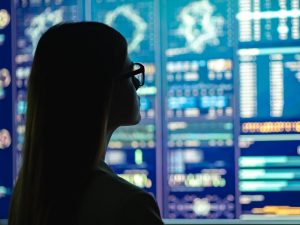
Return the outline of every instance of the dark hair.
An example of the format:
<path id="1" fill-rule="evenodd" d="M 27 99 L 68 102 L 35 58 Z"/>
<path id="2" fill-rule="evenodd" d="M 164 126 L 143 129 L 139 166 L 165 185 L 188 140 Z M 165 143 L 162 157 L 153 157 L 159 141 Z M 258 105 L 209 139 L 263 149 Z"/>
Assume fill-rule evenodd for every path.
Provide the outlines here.
<path id="1" fill-rule="evenodd" d="M 127 45 L 123 36 L 112 28 L 101 23 L 91 22 L 82 22 L 78 23 L 65 23 L 57 25 L 51 28 L 41 37 L 36 50 L 28 83 L 28 105 L 23 160 L 23 164 L 19 174 L 12 198 L 9 221 L 9 225 L 19 225 L 76 224 L 76 213 L 81 194 L 96 166 L 97 159 L 105 147 L 104 143 L 110 107 L 110 101 L 116 77 L 121 71 L 127 55 Z"/>

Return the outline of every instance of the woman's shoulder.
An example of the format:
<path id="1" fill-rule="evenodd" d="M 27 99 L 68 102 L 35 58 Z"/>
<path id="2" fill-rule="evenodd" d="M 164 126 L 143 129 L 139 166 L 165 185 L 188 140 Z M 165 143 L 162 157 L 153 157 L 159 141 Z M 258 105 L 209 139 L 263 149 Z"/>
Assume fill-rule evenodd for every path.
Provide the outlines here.
<path id="1" fill-rule="evenodd" d="M 116 209 L 117 208 L 126 202 L 133 196 L 140 193 L 147 193 L 140 188 L 130 183 L 113 172 L 106 170 L 101 170 L 101 169 L 94 172 L 92 176 L 90 177 L 90 181 L 87 185 L 83 194 L 83 204 L 87 204 L 97 208 L 101 207 L 112 208 Z"/>
<path id="2" fill-rule="evenodd" d="M 163 223 L 161 219 L 160 212 L 156 201 L 152 195 L 146 192 L 140 188 L 128 182 L 115 174 L 105 173 L 100 173 L 97 174 L 99 181 L 103 180 L 103 176 L 105 177 L 104 180 L 108 181 L 107 183 L 112 189 L 111 191 L 117 196 L 119 200 L 117 204 L 119 205 L 118 211 L 119 211 L 117 220 L 116 224 L 126 224 L 137 225 L 141 224 L 146 225 L 162 225 Z"/>
<path id="3" fill-rule="evenodd" d="M 98 224 L 92 221 L 100 221 L 104 224 L 116 224 L 113 222 L 118 220 L 118 214 L 123 211 L 131 200 L 137 198 L 133 196 L 145 195 L 143 194 L 150 195 L 138 187 L 128 182 L 116 174 L 104 171 L 97 170 L 91 177 L 89 182 L 82 196 L 79 213 L 79 221 L 82 221 L 78 224 L 83 224 L 87 225 L 91 224 Z"/>
<path id="4" fill-rule="evenodd" d="M 91 225 L 98 224 L 130 224 L 134 225 L 139 224 L 150 225 L 162 225 L 163 223 L 161 219 L 159 210 L 156 202 L 152 195 L 151 195 L 140 188 L 130 183 L 117 175 L 112 173 L 99 170 L 94 174 L 89 185 L 85 192 L 81 206 L 79 224 Z"/>
<path id="5" fill-rule="evenodd" d="M 144 192 L 142 189 L 137 186 L 132 184 L 126 180 L 116 174 L 112 172 L 108 172 L 99 170 L 97 171 L 96 171 L 92 179 L 92 185 L 94 185 L 96 189 L 106 189 L 113 193 L 119 192 L 123 194 L 128 193 L 126 194 L 135 193 Z"/>

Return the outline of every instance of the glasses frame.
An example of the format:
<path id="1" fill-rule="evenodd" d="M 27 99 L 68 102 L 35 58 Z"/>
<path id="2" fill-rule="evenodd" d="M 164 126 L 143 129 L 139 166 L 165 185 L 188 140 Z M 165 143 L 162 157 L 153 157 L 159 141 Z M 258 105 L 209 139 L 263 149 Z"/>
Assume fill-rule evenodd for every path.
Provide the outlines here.
<path id="1" fill-rule="evenodd" d="M 136 65 L 140 66 L 140 68 L 136 70 L 134 70 L 124 74 L 123 75 L 122 77 L 125 78 L 130 78 L 136 76 L 138 74 L 142 74 L 142 81 L 140 82 L 139 87 L 143 86 L 145 83 L 145 69 L 144 65 L 143 65 L 140 63 L 133 63 L 132 65 L 134 68 L 134 65 Z"/>

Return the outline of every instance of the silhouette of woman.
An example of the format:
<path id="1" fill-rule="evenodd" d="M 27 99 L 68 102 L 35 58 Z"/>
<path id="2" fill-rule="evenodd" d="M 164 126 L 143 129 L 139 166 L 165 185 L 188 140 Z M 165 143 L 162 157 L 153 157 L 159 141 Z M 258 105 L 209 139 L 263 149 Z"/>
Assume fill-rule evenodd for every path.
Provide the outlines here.
<path id="1" fill-rule="evenodd" d="M 14 190 L 10 208 L 9 225 L 55 225 L 59 224 L 84 225 L 136 225 L 163 225 L 157 205 L 152 196 L 133 185 L 118 177 L 104 162 L 105 151 L 112 133 L 120 126 L 137 124 L 140 120 L 139 101 L 136 91 L 143 83 L 143 79 L 139 80 L 134 76 L 141 73 L 144 77 L 144 67 L 140 64 L 131 62 L 127 53 L 127 44 L 123 36 L 112 28 L 101 23 L 91 22 L 81 22 L 59 24 L 51 28 L 41 37 L 36 50 L 28 83 L 28 102 L 23 162 Z"/>

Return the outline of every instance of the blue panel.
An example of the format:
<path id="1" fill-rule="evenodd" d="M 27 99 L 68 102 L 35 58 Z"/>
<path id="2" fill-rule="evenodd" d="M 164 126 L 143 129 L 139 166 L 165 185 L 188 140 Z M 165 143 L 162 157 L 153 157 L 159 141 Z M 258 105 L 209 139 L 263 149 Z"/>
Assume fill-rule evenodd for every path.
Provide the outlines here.
<path id="1" fill-rule="evenodd" d="M 232 34 L 233 16 L 231 1 L 224 0 L 202 1 L 164 1 L 164 21 L 166 30 L 162 31 L 166 41 L 163 51 L 167 60 L 163 69 L 163 77 L 166 87 L 163 94 L 166 98 L 167 105 L 165 113 L 167 130 L 165 144 L 167 153 L 165 161 L 167 165 L 167 179 L 165 183 L 164 200 L 164 214 L 166 218 L 186 218 L 190 219 L 201 218 L 236 218 L 236 212 L 234 152 L 234 144 L 233 115 L 234 105 L 233 98 L 234 94 L 233 77 L 233 38 Z"/>
<path id="2" fill-rule="evenodd" d="M 12 144 L 12 75 L 12 53 L 11 48 L 12 40 L 12 29 L 11 20 L 13 19 L 11 13 L 11 5 L 10 1 L 1 1 L 0 4 L 0 219 L 5 219 L 8 215 L 8 206 L 12 189 L 13 182 L 12 167 L 13 169 Z"/>
<path id="3" fill-rule="evenodd" d="M 12 27 L 7 19 L 11 13 L 9 1 L 0 1 L 0 218 L 7 218 L 7 210 L 13 181 L 21 165 L 21 152 L 24 139 L 27 81 L 36 44 L 43 32 L 49 27 L 62 21 L 83 19 L 83 5 L 86 5 L 85 17 L 95 21 L 103 22 L 119 30 L 127 39 L 129 55 L 132 61 L 144 63 L 146 70 L 145 86 L 138 90 L 142 121 L 136 126 L 119 128 L 112 137 L 105 159 L 119 175 L 156 196 L 165 219 L 231 219 L 235 218 L 250 219 L 300 219 L 300 96 L 300 0 L 107 0 L 16 0 L 16 41 L 11 42 Z M 13 120 L 14 124 L 14 158 L 12 154 L 11 137 Z M 14 56 L 16 60 L 16 70 L 14 74 L 11 61 Z M 15 43 L 16 55 L 12 56 L 11 43 Z"/>
<path id="4" fill-rule="evenodd" d="M 133 1 L 135 0 L 92 0 L 91 7 L 92 20 L 95 21 L 102 22 L 111 26 L 118 30 L 126 39 L 128 43 L 128 49 L 129 53 L 133 60 L 141 60 L 144 62 L 154 62 L 154 28 L 155 30 L 154 21 L 154 0 Z"/>
<path id="5" fill-rule="evenodd" d="M 140 124 L 132 127 L 123 127 L 118 129 L 112 136 L 107 155 L 106 160 L 119 175 L 155 195 L 157 186 L 156 181 L 157 177 L 156 170 L 156 152 L 157 148 L 155 118 L 157 114 L 156 107 L 155 109 L 158 89 L 157 88 L 157 65 L 155 53 L 155 29 L 155 12 L 154 10 L 155 4 L 153 0 L 144 0 L 140 1 L 126 0 L 91 0 L 91 8 L 92 20 L 105 23 L 117 29 L 126 39 L 128 43 L 128 52 L 131 59 L 135 62 L 142 62 L 145 66 L 146 74 L 145 86 L 139 89 L 137 93 L 141 96 L 140 103 L 140 108 L 142 120 Z"/>
<path id="6" fill-rule="evenodd" d="M 299 175 L 300 165 L 300 111 L 299 107 L 300 99 L 298 93 L 300 89 L 300 53 L 299 49 L 300 39 L 300 27 L 299 0 L 282 1 L 262 0 L 261 1 L 239 0 L 238 11 L 236 15 L 239 31 L 238 35 L 239 43 L 239 48 L 237 52 L 240 87 L 239 95 L 240 127 L 240 145 L 241 149 L 238 172 L 241 208 L 241 218 L 245 219 L 262 218 L 284 218 L 295 219 L 299 218 L 300 194 L 300 179 Z"/>
<path id="7" fill-rule="evenodd" d="M 10 23 L 4 25 L 6 16 L 4 9 L 10 14 L 11 5 L 11 1 L 0 1 L 0 8 L 0 75 L 1 79 L 0 96 L 0 109 L 1 113 L 0 122 L 0 219 L 8 217 L 9 196 L 11 193 L 13 182 L 17 175 L 22 162 L 21 157 L 21 152 L 24 139 L 25 125 L 25 115 L 27 104 L 26 99 L 27 85 L 27 81 L 30 71 L 34 51 L 41 35 L 51 26 L 57 23 L 68 20 L 79 20 L 82 16 L 81 8 L 82 4 L 76 0 L 72 1 L 66 0 L 59 1 L 49 0 L 21 0 L 15 1 L 14 12 L 17 14 L 12 17 L 14 27 L 10 27 Z M 13 147 L 9 144 L 11 141 L 11 133 L 15 134 Z M 12 59 L 15 58 L 16 69 L 12 72 Z M 8 77 L 9 76 L 14 86 L 6 84 Z M 11 42 L 12 35 L 12 30 L 17 32 L 13 36 L 17 38 Z M 12 149 L 14 149 L 14 155 L 12 155 Z M 16 48 L 16 52 L 12 51 Z"/>
<path id="8" fill-rule="evenodd" d="M 279 120 L 290 120 L 299 119 L 300 111 L 299 105 L 300 103 L 300 96 L 296 94 L 300 89 L 300 66 L 300 48 L 296 47 L 275 47 L 271 48 L 261 48 L 241 49 L 238 51 L 239 57 L 240 81 L 241 85 L 240 89 L 241 93 L 241 104 L 240 108 L 242 120 L 270 120 L 274 121 Z"/>
<path id="9" fill-rule="evenodd" d="M 236 15 L 239 29 L 238 38 L 240 47 L 258 46 L 263 47 L 271 47 L 274 45 L 297 45 L 300 39 L 299 18 L 300 17 L 299 2 L 298 0 L 293 0 L 285 1 L 279 0 L 275 1 L 271 0 L 260 0 L 256 1 L 248 0 L 239 0 L 238 2 L 239 6 Z"/>
<path id="10" fill-rule="evenodd" d="M 16 71 L 15 75 L 16 79 L 16 94 L 14 102 L 16 108 L 14 116 L 15 118 L 16 143 L 15 147 L 15 165 L 16 175 L 20 168 L 22 160 L 21 159 L 21 152 L 24 139 L 25 125 L 25 116 L 27 105 L 26 99 L 27 91 L 27 81 L 30 73 L 34 52 L 41 35 L 50 27 L 58 23 L 65 21 L 76 21 L 81 20 L 83 12 L 81 0 L 63 0 L 59 1 L 51 0 L 31 0 L 25 1 L 21 0 L 16 2 L 16 49 Z"/>

